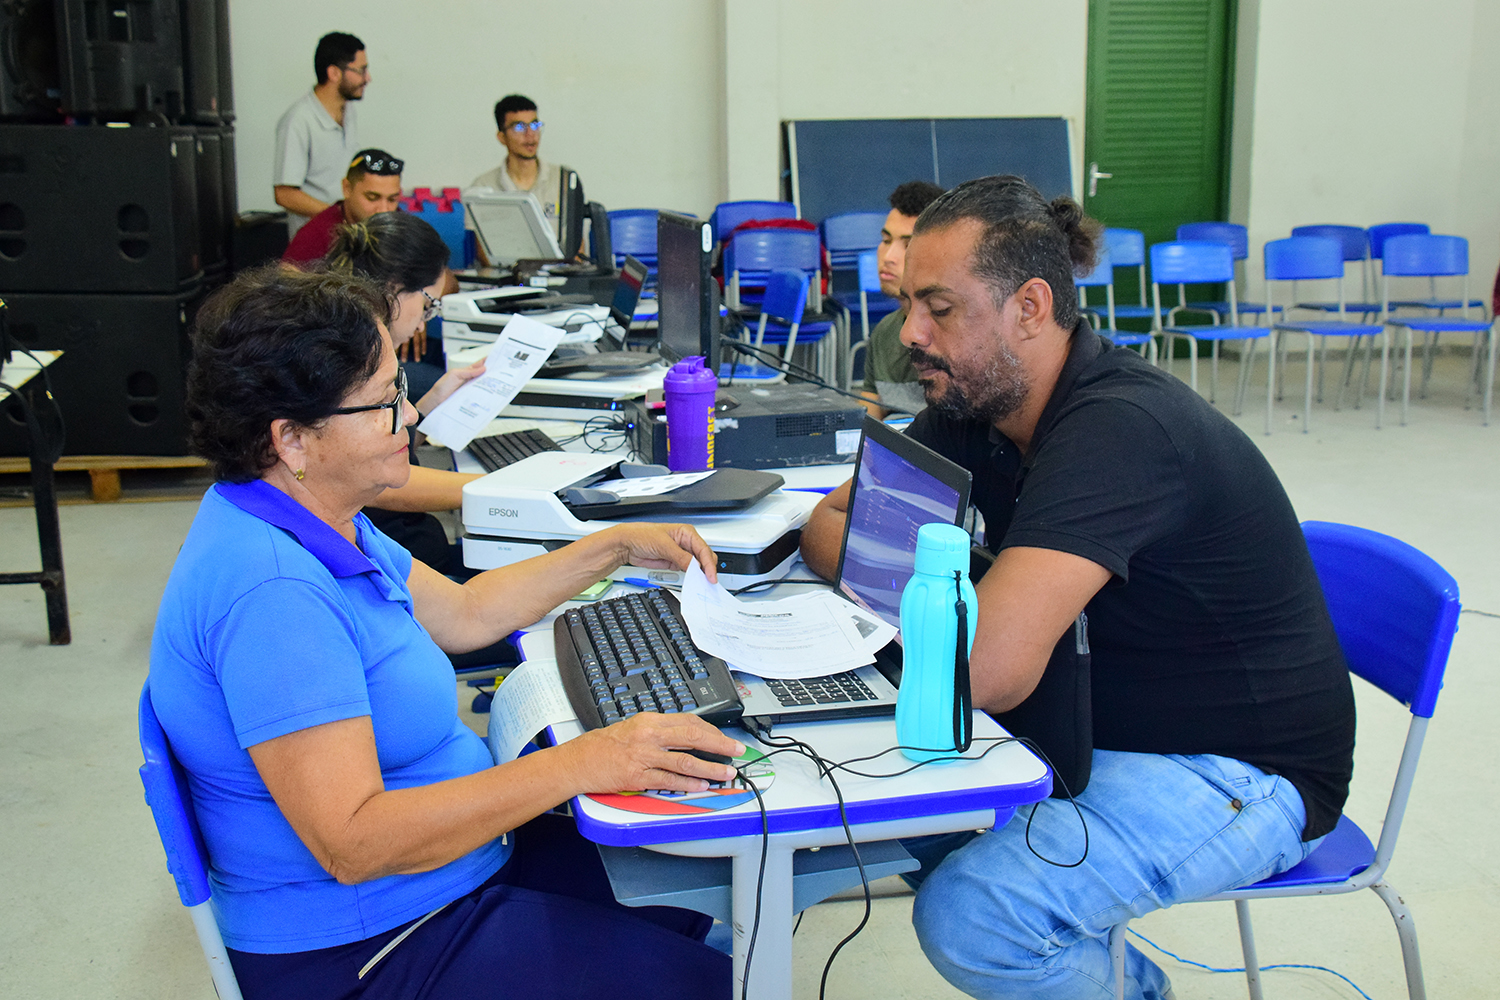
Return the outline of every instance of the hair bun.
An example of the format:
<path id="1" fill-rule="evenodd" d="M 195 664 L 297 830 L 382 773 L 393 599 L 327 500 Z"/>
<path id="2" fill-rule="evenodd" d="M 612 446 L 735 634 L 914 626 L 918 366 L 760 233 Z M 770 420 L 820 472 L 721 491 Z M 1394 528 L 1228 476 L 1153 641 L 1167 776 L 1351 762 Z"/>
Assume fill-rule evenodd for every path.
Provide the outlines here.
<path id="1" fill-rule="evenodd" d="M 1067 237 L 1070 257 L 1077 273 L 1087 273 L 1093 269 L 1097 261 L 1097 244 L 1103 228 L 1099 222 L 1086 214 L 1080 204 L 1071 197 L 1064 195 L 1053 200 L 1047 207 L 1047 213 Z"/>

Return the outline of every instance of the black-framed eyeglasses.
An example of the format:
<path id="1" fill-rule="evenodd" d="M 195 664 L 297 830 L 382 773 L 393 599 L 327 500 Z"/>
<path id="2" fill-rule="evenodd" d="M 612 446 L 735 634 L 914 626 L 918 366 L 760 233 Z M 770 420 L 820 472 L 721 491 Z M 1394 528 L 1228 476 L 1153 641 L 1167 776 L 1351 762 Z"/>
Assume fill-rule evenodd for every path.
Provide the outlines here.
<path id="1" fill-rule="evenodd" d="M 366 152 L 359 155 L 350 161 L 350 168 L 362 163 L 366 172 L 380 176 L 393 176 L 400 175 L 404 168 L 404 161 L 386 154 L 378 155 Z"/>
<path id="2" fill-rule="evenodd" d="M 338 66 L 342 72 L 359 74 L 362 78 L 367 78 L 370 76 L 368 63 L 365 67 L 357 67 L 351 63 Z"/>
<path id="3" fill-rule="evenodd" d="M 541 133 L 544 127 L 544 123 L 540 120 L 529 122 L 514 122 L 506 126 L 504 130 L 519 136 L 523 135 L 528 131 L 535 133 Z"/>
<path id="4" fill-rule="evenodd" d="M 426 302 L 422 315 L 422 320 L 424 323 L 433 319 L 439 314 L 441 307 L 440 300 L 434 298 L 424 289 L 419 289 Z"/>
<path id="5" fill-rule="evenodd" d="M 396 396 L 392 402 L 338 408 L 331 411 L 331 415 L 344 415 L 376 410 L 391 409 L 393 413 L 392 420 L 392 435 L 399 433 L 402 427 L 404 412 L 404 405 L 407 399 L 408 387 L 405 369 L 399 369 L 395 380 Z"/>

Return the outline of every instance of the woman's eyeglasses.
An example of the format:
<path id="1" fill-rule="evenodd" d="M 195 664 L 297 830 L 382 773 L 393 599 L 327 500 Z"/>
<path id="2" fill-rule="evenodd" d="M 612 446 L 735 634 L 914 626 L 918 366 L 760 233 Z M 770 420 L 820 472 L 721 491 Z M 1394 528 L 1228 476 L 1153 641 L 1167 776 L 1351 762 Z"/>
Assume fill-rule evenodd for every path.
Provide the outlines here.
<path id="1" fill-rule="evenodd" d="M 424 323 L 429 321 L 436 317 L 439 313 L 441 308 L 441 304 L 439 300 L 435 299 L 424 289 L 419 289 L 426 302 L 422 315 L 422 320 Z"/>
<path id="2" fill-rule="evenodd" d="M 392 435 L 401 431 L 404 406 L 407 399 L 408 387 L 405 369 L 399 369 L 395 380 L 396 396 L 392 402 L 338 408 L 331 411 L 331 415 L 344 415 L 386 409 L 392 409 Z"/>

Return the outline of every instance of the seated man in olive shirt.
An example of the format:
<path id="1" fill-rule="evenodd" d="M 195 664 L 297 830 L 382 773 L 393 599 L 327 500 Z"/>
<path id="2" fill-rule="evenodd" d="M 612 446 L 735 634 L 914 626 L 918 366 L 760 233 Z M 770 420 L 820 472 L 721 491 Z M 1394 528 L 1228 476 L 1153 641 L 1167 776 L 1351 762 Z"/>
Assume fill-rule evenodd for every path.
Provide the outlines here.
<path id="1" fill-rule="evenodd" d="M 907 314 L 902 308 L 880 319 L 871 333 L 865 357 L 865 375 L 861 393 L 867 400 L 866 408 L 877 420 L 896 410 L 916 414 L 926 405 L 907 350 L 898 337 Z M 925 181 L 909 181 L 898 186 L 889 197 L 891 209 L 882 228 L 877 260 L 881 292 L 890 297 L 898 296 L 906 252 L 917 218 L 930 203 L 944 192 L 939 186 Z"/>
<path id="2" fill-rule="evenodd" d="M 969 469 L 994 563 L 979 583 L 977 633 L 970 659 L 974 705 L 996 714 L 1017 708 L 1037 690 L 1059 639 L 1085 611 L 1092 654 L 1092 774 L 1071 803 L 1055 797 L 1039 804 L 1030 819 L 976 835 L 941 860 L 921 884 L 912 917 L 924 951 L 947 980 L 974 997 L 1105 997 L 1113 979 L 1106 935 L 1125 919 L 1264 878 L 1299 863 L 1336 824 L 1352 772 L 1354 706 L 1348 674 L 1297 518 L 1272 469 L 1246 435 L 1182 382 L 1104 340 L 1078 317 L 1073 276 L 1092 266 L 1099 227 L 1068 197 L 1049 203 L 1019 177 L 992 177 L 964 183 L 935 201 L 918 218 L 899 293 L 909 316 L 901 332 L 929 403 L 907 433 Z M 825 498 L 802 533 L 807 564 L 832 575 L 849 498 L 846 486 Z M 1127 997 L 1171 997 L 1163 970 L 1130 947 L 1126 959 Z"/>

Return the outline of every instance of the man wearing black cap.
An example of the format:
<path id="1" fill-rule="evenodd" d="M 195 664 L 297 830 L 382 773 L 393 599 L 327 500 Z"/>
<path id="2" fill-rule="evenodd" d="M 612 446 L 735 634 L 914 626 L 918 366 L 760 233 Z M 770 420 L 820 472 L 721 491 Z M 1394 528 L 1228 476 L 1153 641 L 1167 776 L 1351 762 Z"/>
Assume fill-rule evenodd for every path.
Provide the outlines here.
<path id="1" fill-rule="evenodd" d="M 376 214 L 397 210 L 401 191 L 401 174 L 404 163 L 383 150 L 371 148 L 361 151 L 352 161 L 342 182 L 343 198 L 311 218 L 294 236 L 282 257 L 285 262 L 303 264 L 322 258 L 329 250 L 337 227 L 342 224 L 362 222 Z"/>

